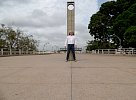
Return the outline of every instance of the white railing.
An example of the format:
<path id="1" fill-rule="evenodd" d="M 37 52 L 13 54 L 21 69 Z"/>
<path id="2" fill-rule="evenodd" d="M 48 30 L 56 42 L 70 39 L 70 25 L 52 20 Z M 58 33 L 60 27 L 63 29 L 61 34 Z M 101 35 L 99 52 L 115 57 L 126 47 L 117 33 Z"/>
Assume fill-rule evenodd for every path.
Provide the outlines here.
<path id="1" fill-rule="evenodd" d="M 21 50 L 7 50 L 9 51 L 2 49 L 0 49 L 0 56 L 9 56 L 22 55 L 40 55 L 49 54 L 53 54 L 55 52 L 50 52 L 48 51 L 49 52 L 45 51 L 32 51 L 26 50 L 26 51 L 19 49 Z"/>
<path id="2" fill-rule="evenodd" d="M 93 50 L 92 53 L 97 54 L 116 54 L 117 50 L 118 49 L 95 49 L 97 50 Z"/>
<path id="3" fill-rule="evenodd" d="M 100 49 L 92 50 L 92 52 L 90 53 L 97 54 L 121 54 L 128 55 L 132 55 L 136 54 L 136 49 L 134 48 L 121 48 L 117 49 Z"/>
<path id="4" fill-rule="evenodd" d="M 136 48 L 122 48 L 117 50 L 120 51 L 122 55 L 123 54 L 136 54 Z"/>
<path id="5" fill-rule="evenodd" d="M 34 51 L 30 51 L 26 50 L 28 51 L 18 50 L 7 50 L 9 51 L 2 49 L 0 49 L 0 56 L 5 56 L 18 55 L 29 55 L 36 54 L 36 52 Z"/>

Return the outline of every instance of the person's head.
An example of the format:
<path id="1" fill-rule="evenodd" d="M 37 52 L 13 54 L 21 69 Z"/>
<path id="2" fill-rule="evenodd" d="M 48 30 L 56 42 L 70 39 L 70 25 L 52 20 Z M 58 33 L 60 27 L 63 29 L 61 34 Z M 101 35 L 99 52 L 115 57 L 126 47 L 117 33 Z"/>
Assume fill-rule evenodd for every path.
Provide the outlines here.
<path id="1" fill-rule="evenodd" d="M 70 36 L 74 35 L 74 32 L 69 32 L 69 35 L 72 35 Z"/>

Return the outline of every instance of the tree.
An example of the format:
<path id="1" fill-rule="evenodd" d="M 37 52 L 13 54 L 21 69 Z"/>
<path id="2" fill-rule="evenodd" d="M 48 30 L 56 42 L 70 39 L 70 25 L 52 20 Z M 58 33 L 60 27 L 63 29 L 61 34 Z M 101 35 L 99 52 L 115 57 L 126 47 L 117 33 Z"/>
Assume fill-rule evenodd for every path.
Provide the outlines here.
<path id="1" fill-rule="evenodd" d="M 126 42 L 129 47 L 133 47 L 136 48 L 136 26 L 133 26 L 129 27 L 126 31 L 124 35 L 125 39 Z"/>
<path id="2" fill-rule="evenodd" d="M 136 4 L 134 4 L 129 7 L 131 8 L 127 8 L 129 9 L 123 12 L 123 13 L 118 16 L 113 24 L 113 28 L 114 34 L 115 34 L 119 37 L 120 37 L 122 45 L 125 47 L 129 47 L 128 43 L 127 45 L 126 42 L 128 40 L 124 40 L 127 38 L 123 36 L 126 36 L 124 35 L 127 30 L 132 26 L 135 26 L 136 24 L 135 17 L 136 19 L 136 9 L 135 11 L 136 7 Z"/>
<path id="3" fill-rule="evenodd" d="M 94 14 L 91 18 L 91 21 L 88 27 L 90 29 L 89 34 L 90 32 L 90 35 L 94 36 L 94 38 L 98 40 L 99 39 L 105 41 L 103 40 L 107 38 L 107 37 L 105 33 L 106 31 L 106 24 L 105 26 L 107 18 L 104 14 L 103 14 L 99 12 L 96 13 L 98 14 Z"/>
<path id="4" fill-rule="evenodd" d="M 4 33 L 2 28 L 0 28 L 0 48 L 4 48 L 6 45 L 6 40 L 5 33 Z"/>
<path id="5" fill-rule="evenodd" d="M 91 51 L 89 50 L 102 49 L 113 49 L 117 47 L 114 45 L 114 44 L 107 41 L 103 42 L 99 40 L 91 40 L 93 41 L 89 41 L 88 40 L 87 45 L 88 43 L 87 50 Z"/>
<path id="6" fill-rule="evenodd" d="M 107 44 L 105 43 L 111 40 L 113 41 L 115 46 L 117 42 L 117 46 L 120 46 L 120 42 L 123 47 L 128 47 L 128 44 L 126 42 L 129 40 L 126 40 L 126 36 L 128 36 L 129 35 L 124 35 L 127 30 L 132 26 L 136 26 L 136 7 L 136 0 L 118 0 L 116 1 L 109 1 L 102 4 L 99 11 L 95 14 L 91 16 L 89 25 L 88 26 L 89 32 L 91 36 L 93 36 L 96 41 L 104 42 L 103 43 L 103 44 Z M 106 47 L 102 47 L 99 45 L 101 48 L 105 48 Z M 115 37 L 110 37 L 112 36 L 117 36 Z M 109 45 L 111 44 L 109 43 L 108 43 Z M 93 42 L 95 42 L 94 40 Z M 104 46 L 106 45 L 102 45 Z M 108 46 L 107 47 L 108 49 Z"/>
<path id="7" fill-rule="evenodd" d="M 17 50 L 21 49 L 24 50 L 37 50 L 37 42 L 34 38 L 33 40 L 33 36 L 31 35 L 24 34 L 23 32 L 18 29 L 16 30 L 11 27 L 6 27 L 5 25 L 2 25 L 1 29 L 0 27 L 0 48 L 14 49 Z"/>
<path id="8" fill-rule="evenodd" d="M 94 36 L 95 39 L 99 39 L 103 41 L 106 40 L 106 41 L 109 40 L 109 34 L 110 36 L 112 31 L 113 33 L 112 29 L 113 27 L 113 23 L 115 19 L 121 12 L 118 8 L 118 6 L 116 2 L 115 1 L 111 1 L 109 2 L 103 3 L 100 8 L 100 9 L 96 14 L 92 15 L 91 20 L 90 18 L 90 22 L 88 26 L 89 31 L 90 35 Z"/>

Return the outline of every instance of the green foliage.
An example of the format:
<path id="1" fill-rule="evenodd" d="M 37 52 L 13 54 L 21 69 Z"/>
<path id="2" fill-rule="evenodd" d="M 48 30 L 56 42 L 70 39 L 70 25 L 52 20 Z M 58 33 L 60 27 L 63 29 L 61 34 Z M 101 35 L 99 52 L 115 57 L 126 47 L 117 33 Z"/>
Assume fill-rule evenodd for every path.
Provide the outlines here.
<path id="1" fill-rule="evenodd" d="M 136 26 L 132 26 L 130 27 L 129 27 L 126 31 L 124 35 L 126 41 L 130 47 L 135 47 L 136 49 Z"/>
<path id="2" fill-rule="evenodd" d="M 99 40 L 99 41 L 94 40 L 92 41 L 88 41 L 87 45 L 88 43 L 87 50 L 91 51 L 89 50 L 102 49 L 113 49 L 117 47 L 114 45 L 114 44 L 107 41 L 104 42 Z"/>
<path id="3" fill-rule="evenodd" d="M 109 1 L 102 4 L 99 11 L 90 18 L 90 22 L 88 26 L 89 31 L 90 35 L 94 37 L 95 41 L 91 41 L 94 42 L 95 42 L 94 45 L 92 42 L 91 47 L 96 47 L 96 43 L 96 41 L 102 43 L 99 45 L 97 45 L 97 48 L 109 48 L 110 46 L 110 41 L 108 44 L 109 46 L 105 46 L 108 41 L 112 40 L 114 44 L 114 47 L 116 47 L 115 45 L 119 46 L 120 44 L 120 42 L 123 47 L 130 47 L 128 46 L 135 47 L 135 39 L 136 39 L 134 34 L 136 34 L 134 28 L 135 25 L 136 27 L 136 0 L 119 0 L 115 1 Z M 112 36 L 115 34 L 116 37 L 112 37 L 111 38 L 111 34 Z M 88 43 L 88 47 L 90 47 L 90 43 Z"/>
<path id="4" fill-rule="evenodd" d="M 117 36 L 118 35 L 122 41 L 122 45 L 125 47 L 129 47 L 130 46 L 135 47 L 135 46 L 129 43 L 125 44 L 127 43 L 125 42 L 129 40 L 126 40 L 128 35 L 124 35 L 128 29 L 131 30 L 129 29 L 131 26 L 135 26 L 136 24 L 136 19 L 135 21 L 136 15 L 136 9 L 135 11 L 136 7 L 136 4 L 132 4 L 129 9 L 125 11 L 117 17 L 114 23 L 113 28 L 113 29 Z M 132 35 L 131 33 L 130 35 Z"/>
<path id="5" fill-rule="evenodd" d="M 33 39 L 33 37 L 31 34 L 30 36 L 25 34 L 19 30 L 18 29 L 16 30 L 10 27 L 5 27 L 7 26 L 3 25 L 2 26 L 0 29 L 0 48 L 12 49 L 19 50 L 17 49 L 28 50 L 37 50 L 37 41 Z"/>
<path id="6" fill-rule="evenodd" d="M 100 12 L 104 14 L 105 15 L 110 16 L 111 15 L 115 15 L 117 11 L 117 6 L 115 1 L 110 1 L 112 2 L 107 2 L 102 4 L 100 8 Z"/>
<path id="7" fill-rule="evenodd" d="M 105 27 L 106 22 L 105 24 L 106 20 L 108 20 L 106 16 L 103 14 L 99 12 L 98 13 L 93 15 L 91 19 L 91 21 L 88 27 L 90 30 L 90 35 L 92 35 L 93 37 L 93 34 L 95 39 L 103 39 L 103 37 L 106 37 L 105 30 L 106 32 L 106 25 Z"/>

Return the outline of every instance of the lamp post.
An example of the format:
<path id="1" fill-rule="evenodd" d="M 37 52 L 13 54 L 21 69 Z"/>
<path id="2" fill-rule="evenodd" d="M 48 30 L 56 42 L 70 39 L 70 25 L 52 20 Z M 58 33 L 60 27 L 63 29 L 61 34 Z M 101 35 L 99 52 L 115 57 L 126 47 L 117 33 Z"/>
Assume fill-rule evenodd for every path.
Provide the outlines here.
<path id="1" fill-rule="evenodd" d="M 58 46 L 56 44 L 55 46 L 55 52 L 59 51 L 58 50 Z"/>
<path id="2" fill-rule="evenodd" d="M 115 36 L 118 38 L 119 42 L 119 48 L 122 48 L 121 41 L 121 40 L 117 35 L 113 34 L 113 36 Z"/>
<path id="3" fill-rule="evenodd" d="M 50 43 L 48 42 L 46 43 L 45 43 L 43 47 L 43 52 L 45 50 L 46 51 L 45 47 L 46 49 L 46 46 Z"/>
<path id="4" fill-rule="evenodd" d="M 114 34 L 109 36 L 111 37 L 115 36 L 119 41 L 119 48 L 122 48 L 121 41 L 121 39 L 116 35 Z"/>

